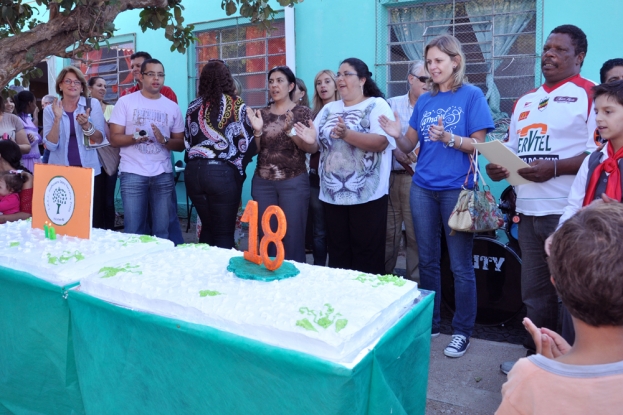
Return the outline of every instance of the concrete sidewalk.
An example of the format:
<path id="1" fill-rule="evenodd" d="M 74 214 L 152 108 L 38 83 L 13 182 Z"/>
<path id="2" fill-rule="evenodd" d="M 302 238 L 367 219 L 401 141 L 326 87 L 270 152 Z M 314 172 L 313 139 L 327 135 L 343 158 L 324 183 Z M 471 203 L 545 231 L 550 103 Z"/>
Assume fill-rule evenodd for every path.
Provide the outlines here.
<path id="1" fill-rule="evenodd" d="M 465 355 L 460 358 L 448 358 L 443 354 L 443 350 L 451 340 L 451 336 L 443 334 L 432 340 L 428 385 L 426 415 L 448 414 L 489 415 L 494 413 L 501 401 L 501 386 L 506 380 L 506 375 L 500 372 L 499 367 L 501 362 L 520 358 L 525 356 L 525 350 L 522 346 L 470 338 L 470 347 Z"/>

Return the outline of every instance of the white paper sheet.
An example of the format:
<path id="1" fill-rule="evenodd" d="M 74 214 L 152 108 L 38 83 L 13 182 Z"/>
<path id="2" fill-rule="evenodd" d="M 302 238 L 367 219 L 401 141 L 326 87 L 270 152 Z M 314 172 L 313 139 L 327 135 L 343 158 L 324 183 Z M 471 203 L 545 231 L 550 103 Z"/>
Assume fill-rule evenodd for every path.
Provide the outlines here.
<path id="1" fill-rule="evenodd" d="M 517 172 L 521 168 L 531 167 L 510 150 L 501 142 L 497 140 L 487 142 L 474 144 L 475 148 L 491 163 L 505 167 L 509 172 L 509 176 L 506 180 L 513 186 L 524 184 L 532 183 L 532 182 L 521 177 Z"/>

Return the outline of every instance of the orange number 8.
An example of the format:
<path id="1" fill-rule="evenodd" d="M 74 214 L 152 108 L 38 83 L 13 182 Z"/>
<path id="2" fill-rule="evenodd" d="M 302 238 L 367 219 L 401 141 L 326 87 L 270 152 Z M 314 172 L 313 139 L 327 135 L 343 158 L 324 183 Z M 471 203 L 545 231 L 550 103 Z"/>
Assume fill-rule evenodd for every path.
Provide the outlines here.
<path id="1" fill-rule="evenodd" d="M 285 252 L 282 240 L 286 233 L 287 228 L 287 224 L 284 212 L 280 207 L 273 205 L 269 206 L 262 216 L 262 228 L 264 235 L 260 242 L 260 255 L 257 254 L 257 235 L 258 205 L 256 201 L 249 201 L 242 217 L 240 221 L 249 223 L 249 250 L 243 253 L 245 259 L 257 264 L 263 263 L 268 270 L 273 271 L 280 267 L 284 261 Z M 268 246 L 271 242 L 275 244 L 277 251 L 276 259 L 271 260 L 268 254 Z M 270 227 L 270 217 L 276 215 L 278 227 L 274 233 Z"/>

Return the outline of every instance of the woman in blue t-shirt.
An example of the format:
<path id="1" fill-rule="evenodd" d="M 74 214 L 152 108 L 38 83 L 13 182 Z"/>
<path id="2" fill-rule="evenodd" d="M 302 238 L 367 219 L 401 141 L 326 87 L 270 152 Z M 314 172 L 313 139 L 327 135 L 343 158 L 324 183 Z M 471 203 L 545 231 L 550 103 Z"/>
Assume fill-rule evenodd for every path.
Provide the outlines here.
<path id="1" fill-rule="evenodd" d="M 444 354 L 450 357 L 461 357 L 467 350 L 476 315 L 476 283 L 472 260 L 473 234 L 461 232 L 449 237 L 448 219 L 456 203 L 470 165 L 470 155 L 474 150 L 473 143 L 484 142 L 486 133 L 495 127 L 485 97 L 480 89 L 465 82 L 465 60 L 460 43 L 454 36 L 442 35 L 430 41 L 425 48 L 426 69 L 431 76 L 430 92 L 422 95 L 417 102 L 410 120 L 410 126 L 405 136 L 401 136 L 400 122 L 396 113 L 396 122 L 380 116 L 379 122 L 386 132 L 395 137 L 398 148 L 407 153 L 412 152 L 419 140 L 420 150 L 411 189 L 410 199 L 413 221 L 420 257 L 421 288 L 436 292 L 434 305 L 432 337 L 439 335 L 440 321 L 441 278 L 440 267 L 440 229 L 443 224 L 454 278 L 456 311 L 453 320 L 453 337 Z M 473 175 L 469 175 L 468 188 L 473 188 Z"/>

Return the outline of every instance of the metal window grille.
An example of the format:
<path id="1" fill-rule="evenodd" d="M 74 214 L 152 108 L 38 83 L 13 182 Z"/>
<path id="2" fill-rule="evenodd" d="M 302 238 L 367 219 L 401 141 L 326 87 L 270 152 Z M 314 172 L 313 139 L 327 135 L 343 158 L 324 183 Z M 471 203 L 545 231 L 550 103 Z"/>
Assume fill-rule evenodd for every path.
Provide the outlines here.
<path id="1" fill-rule="evenodd" d="M 409 63 L 423 58 L 424 45 L 434 37 L 446 33 L 454 35 L 461 42 L 466 59 L 466 72 L 469 82 L 481 88 L 487 97 L 497 124 L 504 129 L 500 124 L 504 124 L 516 99 L 534 87 L 537 58 L 535 44 L 537 36 L 536 0 L 448 0 L 444 2 L 427 2 L 405 7 L 391 7 L 387 9 L 387 31 L 381 34 L 387 41 L 386 54 L 377 54 L 377 70 L 385 70 L 386 88 L 388 97 L 405 94 L 408 88 L 406 80 Z"/>
<path id="2" fill-rule="evenodd" d="M 71 62 L 72 65 L 79 68 L 88 79 L 95 76 L 101 77 L 106 80 L 107 86 L 106 93 L 104 100 L 110 104 L 115 104 L 118 99 L 121 92 L 134 84 L 133 77 L 131 70 L 130 56 L 134 53 L 134 42 L 113 44 L 106 48 L 103 47 L 98 50 L 94 50 L 84 54 L 81 58 L 74 58 Z"/>
<path id="3" fill-rule="evenodd" d="M 227 64 L 232 74 L 242 89 L 241 96 L 247 105 L 254 107 L 261 107 L 266 105 L 269 99 L 266 72 L 274 67 L 285 65 L 286 59 L 285 24 L 283 18 L 272 22 L 273 30 L 268 31 L 256 25 L 238 25 L 198 32 L 194 34 L 198 38 L 195 49 L 196 53 L 196 69 L 194 75 L 195 85 L 198 86 L 199 79 L 202 68 L 211 59 L 221 59 Z"/>

